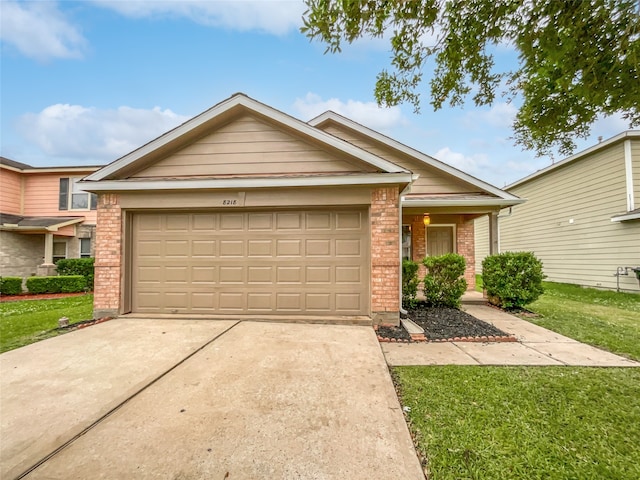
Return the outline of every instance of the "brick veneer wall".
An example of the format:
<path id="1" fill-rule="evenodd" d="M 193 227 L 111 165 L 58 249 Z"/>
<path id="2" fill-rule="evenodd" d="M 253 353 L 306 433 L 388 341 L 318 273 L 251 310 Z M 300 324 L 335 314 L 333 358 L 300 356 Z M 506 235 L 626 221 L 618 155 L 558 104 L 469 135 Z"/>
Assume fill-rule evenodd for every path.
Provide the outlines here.
<path id="1" fill-rule="evenodd" d="M 384 323 L 399 324 L 399 314 L 400 302 L 399 298 L 400 266 L 399 254 L 400 242 L 399 219 L 399 190 L 397 186 L 373 189 L 371 199 L 371 292 L 372 300 L 371 307 L 374 323 Z"/>
<path id="2" fill-rule="evenodd" d="M 412 249 L 412 260 L 419 263 L 418 278 L 422 279 L 426 274 L 426 268 L 422 262 L 426 255 L 426 228 L 424 224 L 423 215 L 414 216 L 411 221 Z M 419 288 L 422 289 L 422 282 Z"/>
<path id="3" fill-rule="evenodd" d="M 94 299 L 94 318 L 101 318 L 107 316 L 117 316 L 120 308 L 121 288 L 122 227 L 122 214 L 117 194 L 100 194 L 97 209 L 97 221 L 95 247 L 95 276 Z"/>
<path id="4" fill-rule="evenodd" d="M 466 220 L 457 224 L 456 229 L 457 253 L 465 257 L 466 263 L 465 278 L 467 282 L 469 291 L 475 289 L 476 284 L 475 271 L 475 249 L 474 228 L 474 224 L 473 220 Z"/>

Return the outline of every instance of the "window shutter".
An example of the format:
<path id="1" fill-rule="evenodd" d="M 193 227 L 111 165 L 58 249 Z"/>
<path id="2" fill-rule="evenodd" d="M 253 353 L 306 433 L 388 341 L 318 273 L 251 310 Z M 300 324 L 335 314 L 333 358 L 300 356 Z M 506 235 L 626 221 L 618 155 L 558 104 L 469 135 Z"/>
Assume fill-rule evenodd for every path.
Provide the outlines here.
<path id="1" fill-rule="evenodd" d="M 97 208 L 97 203 L 98 199 L 97 194 L 94 193 L 90 193 L 90 209 L 92 210 L 96 210 Z"/>
<path id="2" fill-rule="evenodd" d="M 68 200 L 69 192 L 69 178 L 60 178 L 59 201 L 59 210 L 68 210 L 68 206 L 69 202 Z"/>

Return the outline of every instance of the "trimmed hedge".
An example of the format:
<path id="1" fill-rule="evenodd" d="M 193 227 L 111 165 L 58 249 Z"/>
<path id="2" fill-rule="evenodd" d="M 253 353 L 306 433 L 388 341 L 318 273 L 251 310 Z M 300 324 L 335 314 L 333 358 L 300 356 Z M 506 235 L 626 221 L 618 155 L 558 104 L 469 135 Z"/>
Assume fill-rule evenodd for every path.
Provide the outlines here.
<path id="1" fill-rule="evenodd" d="M 89 290 L 93 290 L 94 284 L 94 258 L 75 258 L 73 259 L 61 259 L 56 262 L 56 270 L 59 276 L 65 276 L 82 275 L 86 280 L 86 286 Z"/>
<path id="2" fill-rule="evenodd" d="M 460 308 L 461 298 L 467 288 L 467 283 L 463 276 L 465 272 L 466 262 L 463 256 L 455 253 L 450 253 L 440 256 L 436 256 L 426 257 L 423 262 L 427 269 L 427 274 L 424 279 L 424 291 L 427 305 L 438 307 Z"/>
<path id="3" fill-rule="evenodd" d="M 0 294 L 5 295 L 18 295 L 22 293 L 22 277 L 0 277 Z"/>
<path id="4" fill-rule="evenodd" d="M 29 277 L 26 282 L 26 285 L 29 292 L 34 294 L 51 293 L 73 293 L 85 291 L 86 285 L 86 278 L 80 275 L 74 275 L 72 276 L 55 276 Z"/>
<path id="5" fill-rule="evenodd" d="M 505 252 L 500 254 L 488 256 L 482 262 L 483 274 L 483 285 L 486 291 L 489 302 L 505 309 L 519 309 L 536 300 L 544 291 L 542 284 L 544 278 L 542 262 L 531 252 Z"/>
<path id="6" fill-rule="evenodd" d="M 419 281 L 418 276 L 419 263 L 408 260 L 403 260 L 402 265 L 402 301 L 403 307 L 408 308 L 415 307 L 417 303 L 416 299 Z"/>

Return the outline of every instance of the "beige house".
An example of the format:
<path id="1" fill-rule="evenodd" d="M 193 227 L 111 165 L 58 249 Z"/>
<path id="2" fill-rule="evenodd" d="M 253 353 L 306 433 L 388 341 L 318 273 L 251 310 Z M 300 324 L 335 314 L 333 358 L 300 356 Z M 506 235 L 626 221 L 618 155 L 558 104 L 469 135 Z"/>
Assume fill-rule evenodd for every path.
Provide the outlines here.
<path id="1" fill-rule="evenodd" d="M 0 156 L 0 275 L 24 277 L 55 274 L 55 261 L 64 258 L 92 257 L 96 218 L 96 197 L 78 187 L 78 181 L 88 174 L 96 171 L 99 167 L 35 167 Z"/>
<path id="2" fill-rule="evenodd" d="M 640 267 L 640 130 L 622 133 L 507 186 L 506 191 L 528 200 L 525 203 L 502 210 L 498 219 L 500 251 L 532 251 L 543 262 L 548 281 L 576 284 L 584 286 L 640 292 L 640 285 L 631 267 Z M 481 272 L 481 262 L 488 253 L 489 220 L 486 216 L 476 221 L 477 272 Z"/>
<path id="3" fill-rule="evenodd" d="M 295 316 L 310 319 L 331 317 L 350 320 L 358 318 L 397 323 L 400 309 L 400 257 L 420 259 L 426 255 L 456 251 L 467 257 L 470 288 L 474 285 L 475 275 L 473 219 L 518 203 L 522 200 L 330 111 L 306 123 L 238 93 L 187 122 L 83 179 L 81 188 L 98 194 L 95 294 L 94 316 L 129 314 L 232 316 L 244 317 Z"/>

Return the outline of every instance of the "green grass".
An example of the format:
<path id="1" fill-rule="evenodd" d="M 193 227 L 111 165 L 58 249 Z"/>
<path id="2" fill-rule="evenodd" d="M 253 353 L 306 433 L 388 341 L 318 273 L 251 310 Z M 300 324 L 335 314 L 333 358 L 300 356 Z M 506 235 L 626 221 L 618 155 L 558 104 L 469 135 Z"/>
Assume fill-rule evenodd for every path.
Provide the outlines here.
<path id="1" fill-rule="evenodd" d="M 587 343 L 636 360 L 640 360 L 640 295 L 636 294 L 605 291 L 573 285 L 554 283 L 544 283 L 545 293 L 536 301 L 525 307 L 541 316 L 532 318 L 527 316 L 526 320 L 582 342 Z"/>
<path id="2" fill-rule="evenodd" d="M 640 369 L 551 367 L 523 367 L 432 366 L 428 367 L 397 367 L 392 370 L 398 384 L 402 405 L 409 408 L 408 416 L 410 427 L 415 434 L 418 449 L 427 460 L 430 480 L 497 479 L 546 479 L 596 479 L 637 480 L 640 476 Z"/>
<path id="3" fill-rule="evenodd" d="M 75 323 L 92 318 L 93 295 L 81 295 L 83 296 L 70 297 L 48 300 L 29 300 L 0 303 L 0 353 L 39 341 L 66 332 L 57 328 L 59 318 L 65 316 L 69 318 L 71 323 Z"/>

